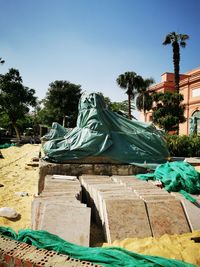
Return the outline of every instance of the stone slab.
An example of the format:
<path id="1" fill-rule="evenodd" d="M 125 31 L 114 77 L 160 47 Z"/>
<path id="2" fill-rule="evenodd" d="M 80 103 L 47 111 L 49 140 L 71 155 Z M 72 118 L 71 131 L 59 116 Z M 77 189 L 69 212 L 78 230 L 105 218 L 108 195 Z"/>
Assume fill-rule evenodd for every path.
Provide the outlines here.
<path id="1" fill-rule="evenodd" d="M 43 197 L 58 197 L 63 196 L 70 197 L 78 199 L 81 199 L 81 195 L 80 194 L 76 194 L 68 192 L 43 192 L 38 196 Z"/>
<path id="2" fill-rule="evenodd" d="M 181 201 L 185 211 L 186 217 L 187 215 L 188 222 L 192 231 L 199 230 L 200 230 L 200 203 L 198 200 L 196 203 L 192 203 L 189 201 L 185 199 L 182 199 Z"/>
<path id="3" fill-rule="evenodd" d="M 169 194 L 170 195 L 162 195 L 164 194 L 160 195 L 155 195 L 155 194 L 153 195 L 141 195 L 140 198 L 146 202 L 152 200 L 175 200 L 175 197 Z"/>
<path id="4" fill-rule="evenodd" d="M 164 234 L 181 234 L 185 233 L 190 232 L 190 230 L 184 211 L 180 202 L 181 201 L 175 200 L 169 200 L 171 201 L 165 200 L 162 201 L 158 200 L 153 200 L 155 201 L 147 201 L 146 204 L 148 211 L 149 218 L 153 235 L 153 236 L 158 237 L 163 235 Z"/>
<path id="5" fill-rule="evenodd" d="M 105 235 L 108 243 L 110 243 L 117 239 L 122 239 L 136 237 L 143 237 L 152 236 L 152 235 L 147 215 L 145 206 L 143 200 L 118 200 L 114 199 L 114 200 L 108 199 L 110 200 L 104 200 L 104 206 L 105 228 Z"/>
<path id="6" fill-rule="evenodd" d="M 80 207 L 70 207 L 66 205 L 47 204 L 44 209 L 44 213 L 42 217 L 41 226 L 41 230 L 46 230 L 53 234 L 57 235 L 67 241 L 79 245 L 85 246 L 89 246 L 90 226 L 90 217 L 91 213 L 90 208 Z"/>
<path id="7" fill-rule="evenodd" d="M 161 189 L 156 186 L 152 184 L 146 183 L 144 184 L 129 184 L 131 185 L 127 184 L 129 185 L 125 185 L 133 190 L 155 190 L 159 189 L 157 190 Z"/>
<path id="8" fill-rule="evenodd" d="M 57 185 L 53 186 L 45 186 L 43 192 L 46 191 L 50 191 L 48 192 L 53 191 L 51 192 L 60 191 L 66 191 L 79 192 L 81 191 L 81 187 L 74 186 L 72 185 L 68 186 L 62 185 L 64 186 L 60 185 L 59 186 Z"/>
<path id="9" fill-rule="evenodd" d="M 98 192 L 98 204 L 99 218 L 101 219 L 102 225 L 105 221 L 103 207 L 103 201 L 106 200 L 135 200 L 139 200 L 139 199 L 136 195 L 132 194 L 123 195 L 119 193 L 119 194 L 111 192 Z"/>
<path id="10" fill-rule="evenodd" d="M 170 194 L 166 191 L 161 189 L 134 189 L 136 190 L 132 190 L 134 191 L 136 195 L 140 196 L 151 195 L 168 195 Z"/>
<path id="11" fill-rule="evenodd" d="M 56 180 L 53 175 L 46 175 L 45 178 L 45 183 L 58 183 L 73 184 L 80 184 L 80 183 L 77 177 L 76 180 L 70 180 L 60 179 L 56 178 Z"/>
<path id="12" fill-rule="evenodd" d="M 58 204 L 65 204 L 70 206 L 85 207 L 86 207 L 86 204 L 82 204 L 82 203 L 75 199 L 69 199 L 71 198 L 65 199 L 61 199 L 49 198 L 51 199 L 36 198 L 32 203 L 31 216 L 31 220 L 32 226 L 31 226 L 33 230 L 39 230 L 39 224 L 42 214 L 44 205 L 47 204 L 55 203 Z"/>
<path id="13" fill-rule="evenodd" d="M 91 197 L 93 198 L 95 203 L 96 203 L 97 206 L 98 204 L 98 193 L 99 191 L 104 192 L 121 192 L 125 194 L 127 194 L 125 193 L 129 191 L 127 190 L 122 186 L 114 184 L 110 185 L 111 184 L 99 184 L 97 185 L 93 185 L 90 190 Z"/>
<path id="14" fill-rule="evenodd" d="M 113 164 L 115 163 L 107 164 L 98 164 L 90 162 L 83 162 L 83 160 L 78 163 L 74 163 L 74 160 L 70 163 L 61 163 L 63 164 L 51 163 L 46 161 L 42 159 L 40 159 L 39 166 L 39 174 L 38 191 L 39 195 L 42 191 L 44 187 L 44 179 L 46 175 L 50 175 L 57 174 L 61 175 L 80 176 L 83 174 L 99 175 L 109 176 L 114 175 L 135 174 L 139 173 L 146 172 L 146 169 L 132 165 L 124 164 Z"/>

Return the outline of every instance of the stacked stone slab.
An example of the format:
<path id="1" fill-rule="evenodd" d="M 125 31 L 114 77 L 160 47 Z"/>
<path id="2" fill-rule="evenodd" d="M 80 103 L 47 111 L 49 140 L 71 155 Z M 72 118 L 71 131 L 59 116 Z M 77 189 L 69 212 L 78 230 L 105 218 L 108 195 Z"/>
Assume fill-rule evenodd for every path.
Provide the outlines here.
<path id="1" fill-rule="evenodd" d="M 95 211 L 96 219 L 99 215 L 99 222 L 101 222 L 104 230 L 105 238 L 107 242 L 112 242 L 117 239 L 121 239 L 133 236 L 142 237 L 151 235 L 150 225 L 149 224 L 145 206 L 143 201 L 129 188 L 124 185 L 120 184 L 116 184 L 111 177 L 106 176 L 88 175 L 84 175 L 80 177 L 80 181 L 84 189 L 87 193 L 87 202 L 93 207 L 95 207 L 96 213 Z"/>
<path id="2" fill-rule="evenodd" d="M 81 198 L 81 187 L 80 183 L 77 178 L 72 176 L 56 175 L 47 175 L 45 178 L 44 189 L 40 195 L 33 200 L 32 207 L 32 229 L 37 230 L 46 230 L 51 233 L 57 235 L 65 240 L 76 244 L 85 246 L 89 246 L 90 226 L 90 217 L 91 213 L 90 208 L 87 208 L 86 205 L 80 202 Z"/>
<path id="3" fill-rule="evenodd" d="M 40 158 L 39 165 L 39 174 L 38 193 L 40 194 L 44 187 L 44 180 L 46 175 L 50 175 L 57 174 L 64 175 L 79 176 L 84 174 L 93 175 L 109 175 L 107 176 L 116 175 L 129 175 L 141 173 L 144 173 L 146 169 L 133 165 L 124 164 L 102 157 L 96 156 L 98 157 L 89 157 L 84 159 L 74 160 L 69 160 L 61 164 L 48 162 Z"/>
<path id="4" fill-rule="evenodd" d="M 180 200 L 176 198 L 173 194 L 171 194 L 164 190 L 154 185 L 151 181 L 149 182 L 139 180 L 135 177 L 125 176 L 118 177 L 113 175 L 112 179 L 117 183 L 123 184 L 132 189 L 138 197 L 144 201 L 145 203 L 153 236 L 157 237 L 167 233 L 168 234 L 180 234 L 188 232 L 191 230 L 189 226 L 185 211 Z"/>
<path id="5" fill-rule="evenodd" d="M 153 183 L 140 180 L 133 176 L 115 176 L 81 175 L 80 181 L 86 194 L 87 201 L 95 212 L 93 215 L 103 226 L 106 242 L 112 242 L 117 239 L 123 239 L 129 237 L 161 236 L 163 234 L 179 234 L 191 231 L 190 230 L 186 216 L 180 201 L 164 190 L 154 185 Z"/>

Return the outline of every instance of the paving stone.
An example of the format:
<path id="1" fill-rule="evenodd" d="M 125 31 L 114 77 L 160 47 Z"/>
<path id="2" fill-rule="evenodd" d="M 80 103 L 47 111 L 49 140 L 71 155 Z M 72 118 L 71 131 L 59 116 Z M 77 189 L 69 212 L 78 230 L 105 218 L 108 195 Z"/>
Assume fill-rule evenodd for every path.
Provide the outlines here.
<path id="1" fill-rule="evenodd" d="M 109 192 L 120 192 L 124 191 L 124 193 L 129 191 L 124 189 L 126 188 L 122 187 L 124 186 L 113 184 L 94 184 L 96 185 L 92 185 L 90 192 L 91 196 L 94 200 L 94 201 L 98 207 L 98 193 L 99 191 L 106 192 L 106 191 Z"/>
<path id="2" fill-rule="evenodd" d="M 156 237 L 161 236 L 164 234 L 180 234 L 190 232 L 190 229 L 184 212 L 181 204 L 180 201 L 176 200 L 165 200 L 161 201 L 159 200 L 153 201 L 147 201 L 146 204 L 148 211 L 149 218 L 153 235 L 154 236 Z"/>
<path id="3" fill-rule="evenodd" d="M 140 198 L 146 202 L 146 201 L 155 200 L 174 200 L 175 198 L 175 197 L 169 194 L 167 195 L 163 194 L 165 195 L 161 194 L 163 195 L 154 195 L 156 194 L 152 195 L 147 195 L 147 194 L 145 195 L 140 195 Z"/>
<path id="4" fill-rule="evenodd" d="M 117 239 L 122 239 L 134 237 L 143 237 L 152 236 L 151 231 L 144 203 L 142 200 L 122 200 L 112 199 L 114 200 L 108 199 L 110 200 L 104 200 L 104 206 L 105 228 L 105 235 L 108 243 L 112 242 Z"/>
<path id="5" fill-rule="evenodd" d="M 65 204 L 71 206 L 86 207 L 86 204 L 83 204 L 79 201 L 73 198 L 61 199 L 63 198 L 52 198 L 46 199 L 40 198 L 36 198 L 32 203 L 31 216 L 31 220 L 32 226 L 31 226 L 33 230 L 39 230 L 39 224 L 41 217 L 43 213 L 43 208 L 45 204 L 49 204 L 53 203 L 60 204 Z"/>
<path id="6" fill-rule="evenodd" d="M 72 193 L 70 192 L 62 192 L 58 191 L 60 192 L 43 192 L 38 196 L 43 197 L 58 197 L 63 196 L 75 198 L 81 200 L 81 195 L 76 193 L 75 195 L 73 191 Z"/>
<path id="7" fill-rule="evenodd" d="M 182 199 L 181 201 L 185 211 L 185 213 L 187 217 L 190 227 L 192 231 L 196 230 L 200 230 L 200 201 L 198 201 L 195 203 L 193 203 L 185 199 Z"/>
<path id="8" fill-rule="evenodd" d="M 168 195 L 170 194 L 166 191 L 158 188 L 159 189 L 136 189 L 132 190 L 134 191 L 136 195 L 140 196 L 151 195 Z"/>
<path id="9" fill-rule="evenodd" d="M 103 201 L 106 200 L 138 200 L 140 199 L 135 195 L 133 194 L 125 194 L 125 195 L 121 193 L 113 192 L 98 192 L 98 203 L 99 216 L 103 225 L 104 221 L 105 222 L 103 206 Z"/>
<path id="10" fill-rule="evenodd" d="M 47 162 L 47 161 L 40 159 L 39 166 L 40 164 L 39 172 L 39 176 L 38 191 L 39 195 L 42 191 L 44 187 L 44 177 L 47 175 L 59 174 L 62 175 L 81 176 L 83 173 L 88 175 L 92 174 L 92 173 L 96 175 L 100 174 L 105 176 L 106 175 L 110 176 L 111 175 L 125 175 L 123 174 L 129 175 L 134 174 L 141 173 L 146 171 L 146 169 L 139 167 L 131 165 L 126 165 L 118 164 L 111 162 L 111 164 L 106 164 L 108 165 L 106 168 L 105 164 L 99 164 L 91 163 L 91 159 L 85 160 L 80 160 L 75 163 L 73 159 L 73 161 L 61 164 Z M 95 157 L 99 159 L 101 157 Z"/>
<path id="11" fill-rule="evenodd" d="M 45 183 L 59 183 L 74 184 L 80 184 L 79 180 L 76 178 L 76 180 L 70 180 L 62 179 L 54 178 L 54 176 L 52 175 L 46 175 L 45 178 Z M 69 176 L 71 177 L 75 179 L 75 176 Z"/>
<path id="12" fill-rule="evenodd" d="M 133 190 L 148 190 L 153 189 L 151 190 L 156 190 L 158 189 L 159 191 L 160 187 L 159 189 L 158 187 L 153 185 L 154 184 L 147 184 L 149 183 L 143 184 L 138 183 L 140 184 L 135 183 L 137 184 L 129 184 L 125 185 L 127 186 Z"/>
<path id="13" fill-rule="evenodd" d="M 85 246 L 89 246 L 90 226 L 90 208 L 80 207 L 71 207 L 67 205 L 63 204 L 46 204 L 44 207 L 44 213 L 42 217 L 41 224 L 41 230 L 46 230 L 53 234 L 57 235 L 67 241 L 80 245 Z"/>

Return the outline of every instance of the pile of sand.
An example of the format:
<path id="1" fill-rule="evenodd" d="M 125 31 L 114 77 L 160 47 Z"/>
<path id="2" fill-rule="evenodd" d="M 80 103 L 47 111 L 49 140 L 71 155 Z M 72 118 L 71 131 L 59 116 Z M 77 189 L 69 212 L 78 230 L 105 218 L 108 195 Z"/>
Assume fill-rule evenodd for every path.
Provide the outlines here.
<path id="1" fill-rule="evenodd" d="M 4 158 L 0 158 L 0 185 L 4 185 L 0 187 L 0 207 L 10 207 L 15 209 L 20 214 L 19 218 L 15 219 L 7 219 L 0 216 L 0 226 L 11 227 L 15 230 L 18 231 L 18 230 L 31 227 L 31 205 L 33 198 L 34 194 L 37 194 L 38 182 L 39 175 L 38 174 L 38 167 L 27 166 L 27 163 L 30 163 L 33 157 L 38 157 L 41 145 L 34 145 L 28 144 L 20 147 L 11 147 L 6 149 L 2 149 L 1 152 Z M 27 192 L 28 196 L 23 197 L 15 195 L 16 192 Z"/>

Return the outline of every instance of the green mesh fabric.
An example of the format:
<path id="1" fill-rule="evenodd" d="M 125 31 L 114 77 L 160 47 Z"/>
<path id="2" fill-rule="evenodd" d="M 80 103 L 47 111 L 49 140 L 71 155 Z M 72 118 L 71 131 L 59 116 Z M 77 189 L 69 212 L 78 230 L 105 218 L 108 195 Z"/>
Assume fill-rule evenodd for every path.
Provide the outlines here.
<path id="1" fill-rule="evenodd" d="M 200 173 L 195 170 L 195 168 L 188 163 L 183 161 L 179 161 L 181 162 L 168 162 L 157 167 L 153 173 L 142 174 L 138 174 L 137 177 L 140 179 L 147 180 L 151 179 L 153 180 L 157 180 L 161 181 L 165 188 L 168 192 L 179 192 L 183 195 L 184 195 L 186 199 L 190 200 L 192 202 L 196 202 L 196 200 L 187 193 L 194 194 L 200 194 Z"/>
<path id="2" fill-rule="evenodd" d="M 139 267 L 137 266 L 146 267 L 194 267 L 194 265 L 177 260 L 168 259 L 161 257 L 151 256 L 147 256 L 140 254 L 134 253 L 124 249 L 118 247 L 114 247 L 100 248 L 101 247 L 92 248 L 80 246 L 70 243 L 62 239 L 55 235 L 49 233 L 45 231 L 36 231 L 27 229 L 25 230 L 20 230 L 17 235 L 11 228 L 0 227 L 0 234 L 20 242 L 24 242 L 31 245 L 44 249 L 51 250 L 61 253 L 80 260 L 87 261 L 103 266 L 110 267 L 115 267 L 119 266 L 128 267 Z"/>

